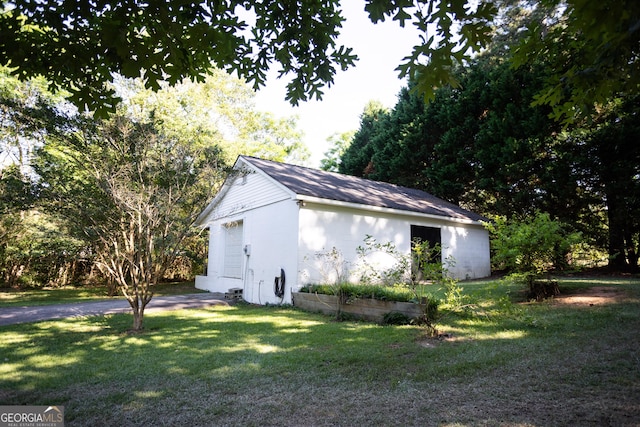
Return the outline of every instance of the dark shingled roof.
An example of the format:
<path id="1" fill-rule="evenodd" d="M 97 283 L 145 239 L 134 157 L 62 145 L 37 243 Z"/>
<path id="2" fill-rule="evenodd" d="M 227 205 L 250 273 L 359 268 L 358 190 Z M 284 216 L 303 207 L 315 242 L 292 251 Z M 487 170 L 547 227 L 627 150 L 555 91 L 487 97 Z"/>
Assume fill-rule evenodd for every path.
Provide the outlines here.
<path id="1" fill-rule="evenodd" d="M 352 176 L 329 172 L 245 156 L 241 156 L 242 159 L 260 169 L 273 179 L 298 195 L 384 208 L 388 208 L 471 221 L 482 221 L 486 218 L 420 190 L 403 187 L 387 183 L 369 180 Z"/>

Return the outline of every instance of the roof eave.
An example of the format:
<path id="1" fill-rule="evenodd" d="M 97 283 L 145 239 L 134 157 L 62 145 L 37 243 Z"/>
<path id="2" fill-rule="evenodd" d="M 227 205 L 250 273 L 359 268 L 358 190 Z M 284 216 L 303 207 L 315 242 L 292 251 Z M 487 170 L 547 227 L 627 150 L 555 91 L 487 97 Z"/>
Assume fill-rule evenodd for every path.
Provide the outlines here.
<path id="1" fill-rule="evenodd" d="M 466 218 L 458 218 L 447 216 L 437 215 L 414 211 L 396 209 L 342 201 L 297 194 L 294 199 L 300 202 L 306 202 L 361 210 L 379 213 L 383 213 L 434 219 L 469 225 L 476 225 L 481 226 L 483 225 L 482 221 L 478 221 Z"/>
<path id="2" fill-rule="evenodd" d="M 222 186 L 213 199 L 198 216 L 195 220 L 193 224 L 194 227 L 206 228 L 208 223 L 210 222 L 209 219 L 211 213 L 215 208 L 223 197 L 228 192 L 236 178 L 236 175 L 228 175 L 222 185 Z M 235 163 L 233 167 L 234 170 L 238 170 L 238 163 L 240 159 L 238 158 Z"/>
<path id="3" fill-rule="evenodd" d="M 201 214 L 196 219 L 193 224 L 194 227 L 206 228 L 211 219 L 210 216 L 215 208 L 233 185 L 237 178 L 237 175 L 233 174 L 227 177 L 221 188 L 210 203 L 205 208 Z M 252 163 L 250 158 L 240 155 L 235 162 L 232 169 L 236 171 L 241 171 L 245 167 L 249 168 L 253 173 L 257 173 L 264 177 L 277 186 L 282 189 L 290 195 L 295 197 L 295 193 L 293 192 L 287 187 L 272 177 L 260 168 Z"/>
<path id="4" fill-rule="evenodd" d="M 207 228 L 208 223 L 210 222 L 209 219 L 211 213 L 215 208 L 221 198 L 228 190 L 225 183 L 221 189 L 214 198 L 205 208 L 198 216 L 193 223 L 193 227 L 203 228 Z"/>

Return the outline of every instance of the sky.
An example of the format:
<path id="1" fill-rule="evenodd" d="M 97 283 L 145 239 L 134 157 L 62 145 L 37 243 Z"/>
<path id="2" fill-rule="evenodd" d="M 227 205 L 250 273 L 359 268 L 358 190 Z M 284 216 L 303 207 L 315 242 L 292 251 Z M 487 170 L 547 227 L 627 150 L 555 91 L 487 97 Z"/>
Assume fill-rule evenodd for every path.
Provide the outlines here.
<path id="1" fill-rule="evenodd" d="M 358 129 L 361 115 L 367 103 L 372 100 L 378 101 L 388 108 L 392 108 L 396 104 L 397 95 L 406 82 L 398 78 L 398 73 L 395 69 L 412 50 L 413 46 L 419 43 L 417 32 L 408 24 L 404 29 L 390 19 L 373 25 L 364 9 L 364 2 L 349 0 L 342 3 L 345 18 L 338 43 L 354 49 L 354 53 L 359 57 L 354 66 L 343 72 L 339 70 L 331 87 L 324 89 L 324 95 L 321 101 L 310 100 L 293 107 L 285 100 L 287 76 L 278 80 L 272 72 L 266 86 L 258 91 L 255 100 L 257 109 L 272 113 L 278 117 L 297 116 L 298 128 L 304 133 L 303 140 L 312 154 L 307 166 L 319 167 L 324 154 L 330 147 L 327 141 L 332 135 Z"/>

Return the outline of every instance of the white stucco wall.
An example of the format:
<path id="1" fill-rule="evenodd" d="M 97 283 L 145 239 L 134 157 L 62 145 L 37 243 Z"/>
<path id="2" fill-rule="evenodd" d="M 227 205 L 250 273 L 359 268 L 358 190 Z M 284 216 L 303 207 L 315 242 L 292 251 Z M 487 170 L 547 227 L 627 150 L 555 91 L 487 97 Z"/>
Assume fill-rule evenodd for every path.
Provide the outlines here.
<path id="1" fill-rule="evenodd" d="M 489 247 L 488 234 L 480 225 L 453 223 L 435 218 L 426 218 L 415 215 L 392 214 L 381 212 L 373 212 L 337 206 L 328 207 L 308 202 L 300 212 L 298 257 L 300 274 L 299 279 L 300 286 L 310 283 L 319 283 L 336 280 L 336 262 L 327 262 L 327 257 L 319 257 L 318 253 L 327 254 L 335 247 L 344 259 L 344 268 L 352 273 L 347 280 L 358 281 L 358 258 L 356 248 L 363 245 L 367 235 L 373 236 L 378 243 L 391 243 L 402 253 L 410 254 L 410 226 L 414 225 L 441 228 L 443 259 L 451 255 L 456 263 L 450 269 L 450 273 L 456 278 L 461 279 L 485 277 L 490 275 Z M 382 269 L 390 267 L 395 262 L 390 257 L 381 253 L 371 255 L 370 262 Z"/>
<path id="2" fill-rule="evenodd" d="M 240 176 L 228 183 L 229 187 L 220 202 L 211 213 L 207 224 L 209 228 L 209 242 L 207 275 L 196 277 L 196 288 L 223 293 L 232 288 L 242 288 L 245 301 L 260 304 L 291 303 L 291 283 L 296 283 L 297 269 L 296 249 L 297 245 L 298 215 L 298 206 L 290 193 L 275 185 L 260 173 L 251 173 L 244 176 Z M 225 277 L 224 272 L 225 224 L 242 223 L 242 246 L 250 246 L 249 255 L 243 255 L 242 278 Z M 274 292 L 274 279 L 281 269 L 285 270 L 286 282 L 284 299 L 277 297 Z"/>
<path id="3" fill-rule="evenodd" d="M 489 238 L 488 231 L 483 227 L 479 225 L 458 225 L 452 226 L 443 226 L 442 235 L 443 257 L 452 256 L 454 262 L 454 266 L 449 266 L 449 270 L 456 279 L 471 279 L 487 277 L 491 275 Z"/>
<path id="4" fill-rule="evenodd" d="M 297 273 L 296 247 L 297 219 L 298 208 L 294 200 L 289 199 L 248 211 L 239 215 L 215 221 L 210 227 L 210 239 L 207 276 L 200 279 L 196 287 L 214 292 L 226 292 L 231 288 L 243 288 L 243 298 L 250 303 L 263 304 L 291 303 L 291 284 L 295 284 Z M 243 256 L 242 278 L 224 277 L 224 266 L 225 224 L 241 221 L 243 230 L 242 247 L 249 246 L 249 253 Z M 286 282 L 284 299 L 277 297 L 274 292 L 274 278 L 280 275 L 280 269 L 285 270 Z"/>
<path id="5" fill-rule="evenodd" d="M 298 223 L 298 208 L 294 200 L 289 199 L 275 204 L 269 205 L 252 212 L 247 221 L 247 229 L 246 241 L 251 244 L 251 256 L 247 257 L 247 278 L 244 292 L 246 301 L 259 304 L 268 304 L 291 303 L 291 285 L 295 284 L 297 273 L 297 260 L 295 256 L 297 244 L 296 232 Z M 274 277 L 279 276 L 281 268 L 285 271 L 286 279 L 285 294 L 283 298 L 277 297 L 274 292 Z"/>

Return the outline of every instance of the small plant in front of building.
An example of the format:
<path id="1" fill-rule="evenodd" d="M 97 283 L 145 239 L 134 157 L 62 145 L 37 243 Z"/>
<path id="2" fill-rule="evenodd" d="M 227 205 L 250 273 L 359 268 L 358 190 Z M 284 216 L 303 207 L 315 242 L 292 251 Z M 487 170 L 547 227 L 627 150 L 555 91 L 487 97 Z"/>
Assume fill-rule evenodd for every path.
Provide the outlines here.
<path id="1" fill-rule="evenodd" d="M 450 270 L 455 264 L 454 257 L 448 256 L 442 261 L 442 250 L 441 245 L 432 245 L 427 241 L 422 241 L 418 239 L 413 239 L 410 253 L 400 252 L 392 242 L 381 243 L 371 236 L 367 235 L 362 246 L 357 247 L 357 252 L 360 259 L 359 265 L 362 282 L 366 284 L 379 283 L 389 286 L 403 284 L 411 289 L 416 300 L 420 299 L 422 286 L 426 284 L 433 285 L 444 288 L 447 304 L 462 300 L 462 289 L 458 285 L 458 281 L 451 276 Z M 392 259 L 393 263 L 390 267 L 382 268 L 369 260 L 375 252 L 384 254 Z"/>
<path id="2" fill-rule="evenodd" d="M 349 274 L 349 267 L 350 263 L 345 259 L 341 251 L 334 246 L 328 251 L 319 251 L 314 254 L 314 268 L 316 268 L 322 278 L 323 284 L 319 285 L 309 285 L 302 288 L 302 292 L 318 293 L 329 295 L 334 295 L 337 297 L 336 308 L 336 319 L 342 319 L 342 305 L 346 303 L 346 297 L 341 287 L 348 282 Z"/>
<path id="3" fill-rule="evenodd" d="M 390 242 L 380 243 L 372 235 L 366 235 L 363 245 L 357 246 L 356 251 L 359 259 L 357 265 L 361 283 L 370 285 L 375 284 L 381 284 L 389 286 L 399 283 L 406 283 L 410 280 L 411 272 L 411 256 L 398 250 L 396 246 Z M 378 254 L 387 259 L 383 266 L 381 262 L 374 261 L 374 254 Z"/>
<path id="4" fill-rule="evenodd" d="M 315 253 L 314 258 L 319 264 L 319 271 L 323 281 L 323 283 L 332 284 L 339 284 L 347 282 L 349 277 L 349 267 L 350 263 L 345 259 L 341 251 L 334 246 L 328 251 L 319 251 Z"/>
<path id="5" fill-rule="evenodd" d="M 446 304 L 455 307 L 462 305 L 464 297 L 462 293 L 463 288 L 459 286 L 459 282 L 452 275 L 450 271 L 455 265 L 455 259 L 450 255 L 440 262 L 442 255 L 442 249 L 440 245 L 430 245 L 429 242 L 425 242 L 415 239 L 412 243 L 413 268 L 410 285 L 415 289 L 424 283 L 438 286 L 444 290 Z"/>

